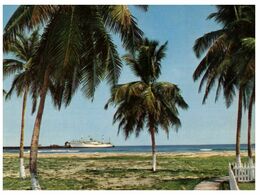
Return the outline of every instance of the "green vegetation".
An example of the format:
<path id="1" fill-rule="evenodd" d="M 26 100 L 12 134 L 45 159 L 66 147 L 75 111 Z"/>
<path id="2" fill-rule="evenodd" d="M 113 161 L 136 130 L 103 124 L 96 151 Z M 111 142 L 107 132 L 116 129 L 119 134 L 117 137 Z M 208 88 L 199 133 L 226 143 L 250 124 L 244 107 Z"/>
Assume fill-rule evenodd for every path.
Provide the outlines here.
<path id="1" fill-rule="evenodd" d="M 161 60 L 165 57 L 166 43 L 157 49 L 158 43 L 154 41 L 143 40 L 143 32 L 138 26 L 135 18 L 126 5 L 104 5 L 100 6 L 92 5 L 87 6 L 77 5 L 66 6 L 62 5 L 24 5 L 19 7 L 11 17 L 4 28 L 3 43 L 4 52 L 18 53 L 17 59 L 4 59 L 4 74 L 8 75 L 24 69 L 20 75 L 16 77 L 8 94 L 15 88 L 19 94 L 24 94 L 25 105 L 27 93 L 31 92 L 33 103 L 33 111 L 37 110 L 31 143 L 30 162 L 30 172 L 33 180 L 32 189 L 41 189 L 38 183 L 38 171 L 40 175 L 39 179 L 42 183 L 42 189 L 193 189 L 196 184 L 205 179 L 227 175 L 227 165 L 232 157 L 225 157 L 191 158 L 183 156 L 175 157 L 162 155 L 158 159 L 158 173 L 153 173 L 149 167 L 151 159 L 147 156 L 88 158 L 41 158 L 37 171 L 37 158 L 39 137 L 46 96 L 50 90 L 55 107 L 60 109 L 62 105 L 68 106 L 77 90 L 81 88 L 85 96 L 93 99 L 96 88 L 102 80 L 106 79 L 112 90 L 112 96 L 109 102 L 118 106 L 114 119 L 124 131 L 126 138 L 133 132 L 137 137 L 146 123 L 151 135 L 153 159 L 153 170 L 156 171 L 155 144 L 155 135 L 158 131 L 159 126 L 168 133 L 168 128 L 172 126 L 180 126 L 177 107 L 184 109 L 188 107 L 181 96 L 179 88 L 175 85 L 167 82 L 156 82 L 160 74 Z M 228 108 L 238 92 L 238 103 L 236 149 L 237 161 L 240 162 L 240 140 L 242 112 L 242 105 L 248 110 L 248 157 L 252 159 L 251 142 L 251 124 L 255 92 L 255 6 L 249 5 L 217 5 L 217 12 L 209 15 L 209 19 L 214 19 L 223 26 L 220 29 L 206 34 L 196 40 L 194 47 L 195 54 L 198 58 L 204 55 L 193 75 L 194 80 L 201 79 L 199 90 L 205 85 L 204 104 L 215 82 L 219 83 L 216 89 L 216 101 L 222 89 Z M 20 180 L 17 175 L 18 161 L 15 157 L 5 156 L 4 161 L 4 189 L 30 189 L 30 179 Z M 120 85 L 117 84 L 123 64 L 110 34 L 116 34 L 120 36 L 123 48 L 130 52 L 124 58 L 141 81 Z M 33 40 L 37 42 L 37 47 L 28 47 L 23 38 L 19 34 L 26 30 L 30 30 L 43 26 L 43 32 L 39 40 L 35 36 Z M 24 51 L 29 51 L 28 57 L 21 55 L 17 46 Z M 21 131 L 21 150 L 23 147 L 23 121 Z M 251 184 L 241 184 L 241 188 L 249 189 Z M 141 6 L 146 11 L 148 6 Z M 135 53 L 139 53 L 136 60 Z M 25 111 L 24 105 L 22 119 Z"/>
<path id="2" fill-rule="evenodd" d="M 228 174 L 227 167 L 228 162 L 234 161 L 235 157 L 231 156 L 189 157 L 191 156 L 164 154 L 158 154 L 158 161 L 157 172 L 153 172 L 150 166 L 151 160 L 150 155 L 125 155 L 102 157 L 92 157 L 88 158 L 78 157 L 40 157 L 38 165 L 39 173 L 39 179 L 42 189 L 49 190 L 63 190 L 100 189 L 115 189 L 160 190 L 192 190 L 197 184 L 203 180 L 207 180 L 216 177 L 226 176 Z M 4 156 L 3 163 L 3 190 L 27 190 L 31 189 L 30 178 L 26 178 L 25 180 L 21 180 L 17 172 L 18 166 L 18 158 L 15 156 Z M 252 184 L 241 184 L 241 189 L 253 188 Z M 29 159 L 25 157 L 25 163 L 28 169 Z"/>
<path id="3" fill-rule="evenodd" d="M 23 96 L 22 111 L 21 121 L 20 140 L 20 151 L 19 158 L 21 159 L 20 164 L 20 178 L 26 178 L 25 174 L 23 162 L 22 160 L 24 155 L 24 137 L 25 121 L 26 111 L 27 97 L 29 92 L 33 93 L 32 97 L 34 104 L 32 110 L 34 112 L 36 104 L 35 104 L 37 97 L 37 86 L 35 80 L 35 71 L 34 73 L 35 66 L 32 65 L 32 59 L 37 47 L 38 47 L 40 38 L 39 33 L 37 28 L 28 37 L 25 33 L 21 33 L 17 35 L 17 41 L 9 45 L 9 53 L 15 58 L 5 58 L 3 61 L 3 73 L 5 77 L 9 76 L 15 73 L 15 76 L 12 82 L 11 88 L 5 95 L 6 100 L 10 98 L 13 93 L 16 92 L 18 96 Z M 31 89 L 30 91 L 30 85 L 32 85 Z"/>
<path id="4" fill-rule="evenodd" d="M 205 89 L 203 101 L 204 104 L 211 90 L 216 89 L 216 94 L 215 101 L 217 101 L 222 90 L 227 108 L 231 105 L 236 94 L 238 94 L 238 109 L 237 118 L 236 141 L 236 147 L 237 163 L 240 163 L 240 145 L 242 113 L 243 106 L 248 109 L 248 158 L 252 160 L 251 135 L 252 112 L 255 99 L 255 6 L 249 5 L 216 5 L 217 11 L 209 15 L 207 19 L 213 19 L 223 25 L 220 29 L 205 34 L 196 40 L 193 48 L 196 55 L 199 58 L 204 55 L 193 74 L 194 81 L 195 81 L 201 78 L 199 89 L 200 92 L 205 85 Z M 213 88 L 215 83 L 217 83 L 217 88 Z"/>
<path id="5" fill-rule="evenodd" d="M 255 190 L 255 182 L 252 182 L 248 183 L 238 183 L 238 186 L 240 190 Z"/>
<path id="6" fill-rule="evenodd" d="M 187 109 L 188 105 L 181 95 L 181 92 L 177 85 L 167 82 L 159 82 L 158 79 L 161 73 L 161 61 L 166 57 L 167 42 L 160 46 L 158 41 L 149 40 L 145 37 L 136 50 L 136 54 L 129 53 L 124 56 L 125 61 L 131 68 L 132 72 L 141 80 L 114 86 L 111 91 L 111 96 L 105 107 L 107 109 L 109 104 L 115 105 L 117 109 L 114 115 L 113 123 L 119 122 L 118 129 L 123 131 L 126 139 L 133 133 L 138 137 L 141 131 L 145 129 L 145 125 L 151 137 L 151 140 L 153 161 L 152 163 L 153 171 L 156 171 L 155 134 L 159 132 L 159 127 L 166 132 L 167 136 L 169 136 L 169 131 L 170 127 L 175 127 L 177 129 L 181 126 L 181 122 L 179 116 L 178 108 Z"/>
<path id="7" fill-rule="evenodd" d="M 122 67 L 122 63 L 119 55 L 117 51 L 117 47 L 113 42 L 111 35 L 112 33 L 120 36 L 123 47 L 129 51 L 133 51 L 140 41 L 143 34 L 142 30 L 138 26 L 136 20 L 126 5 L 103 5 L 99 6 L 95 5 L 72 5 L 68 6 L 60 5 L 20 5 L 10 18 L 4 28 L 3 43 L 4 52 L 12 52 L 12 43 L 16 43 L 18 34 L 26 30 L 32 30 L 41 26 L 43 30 L 39 44 L 35 52 L 30 50 L 33 54 L 31 61 L 31 66 L 35 68 L 32 83 L 36 83 L 36 85 L 23 86 L 25 87 L 36 88 L 37 93 L 33 93 L 33 100 L 39 99 L 38 108 L 37 108 L 31 143 L 30 162 L 30 172 L 32 179 L 32 189 L 41 189 L 40 185 L 37 178 L 37 158 L 39 138 L 42 118 L 44 112 L 45 100 L 49 90 L 55 106 L 60 109 L 62 105 L 68 106 L 77 90 L 81 88 L 85 96 L 92 99 L 99 83 L 105 79 L 110 86 L 114 86 L 118 81 Z M 148 6 L 138 6 L 145 10 Z"/>
<path id="8" fill-rule="evenodd" d="M 255 182 L 252 182 L 248 183 L 238 183 L 238 186 L 240 190 L 255 190 Z M 224 182 L 224 184 L 223 182 L 220 188 L 222 190 L 229 190 L 229 184 L 228 182 Z"/>
<path id="9" fill-rule="evenodd" d="M 228 182 L 223 182 L 220 186 L 220 190 L 230 190 L 229 186 L 229 182 L 227 181 Z"/>

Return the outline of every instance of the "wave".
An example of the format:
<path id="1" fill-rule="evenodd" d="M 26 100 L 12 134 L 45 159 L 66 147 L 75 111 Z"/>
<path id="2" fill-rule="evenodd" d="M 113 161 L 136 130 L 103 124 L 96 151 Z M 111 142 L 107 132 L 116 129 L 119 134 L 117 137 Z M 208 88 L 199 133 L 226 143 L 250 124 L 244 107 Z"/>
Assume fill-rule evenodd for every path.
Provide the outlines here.
<path id="1" fill-rule="evenodd" d="M 212 149 L 208 149 L 207 148 L 203 149 L 200 149 L 200 151 L 212 151 Z"/>
<path id="2" fill-rule="evenodd" d="M 78 150 L 39 150 L 39 152 L 46 153 L 76 153 L 80 151 Z"/>
<path id="3" fill-rule="evenodd" d="M 78 150 L 40 150 L 37 152 L 42 153 L 77 153 L 80 151 Z M 30 150 L 26 151 L 23 153 L 30 153 Z"/>

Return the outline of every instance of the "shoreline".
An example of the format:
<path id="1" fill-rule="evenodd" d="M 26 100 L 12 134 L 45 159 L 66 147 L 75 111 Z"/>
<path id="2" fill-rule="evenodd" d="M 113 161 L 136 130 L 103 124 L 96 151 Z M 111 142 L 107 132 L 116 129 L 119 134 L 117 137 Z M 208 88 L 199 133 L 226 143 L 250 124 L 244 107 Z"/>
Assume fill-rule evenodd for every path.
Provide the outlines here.
<path id="1" fill-rule="evenodd" d="M 38 157 L 41 158 L 59 158 L 63 157 L 78 158 L 89 158 L 93 157 L 100 158 L 108 157 L 129 156 L 151 156 L 151 152 L 100 152 L 94 152 L 92 153 L 38 153 Z M 200 157 L 221 156 L 235 156 L 235 151 L 199 151 L 197 152 L 158 152 L 156 153 L 158 157 L 162 157 L 166 156 L 169 157 Z M 4 154 L 3 152 L 3 157 L 18 157 L 19 153 L 11 153 L 5 152 Z M 242 156 L 247 156 L 247 152 L 242 150 L 241 155 Z M 29 157 L 29 153 L 25 153 L 24 155 L 26 159 L 27 158 Z M 254 151 L 252 155 L 255 155 Z"/>

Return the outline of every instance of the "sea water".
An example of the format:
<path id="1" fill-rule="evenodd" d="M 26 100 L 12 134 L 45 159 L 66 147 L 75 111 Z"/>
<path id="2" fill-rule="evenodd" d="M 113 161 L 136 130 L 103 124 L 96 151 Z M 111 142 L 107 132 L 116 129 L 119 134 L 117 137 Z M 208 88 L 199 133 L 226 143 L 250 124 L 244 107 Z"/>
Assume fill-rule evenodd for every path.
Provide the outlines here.
<path id="1" fill-rule="evenodd" d="M 116 147 L 108 148 L 62 148 L 52 149 L 54 148 L 46 149 L 39 149 L 39 153 L 95 153 L 100 152 L 117 153 L 146 152 L 151 152 L 151 146 L 114 146 Z M 159 152 L 175 152 L 179 153 L 190 152 L 200 152 L 221 151 L 235 151 L 235 145 L 233 144 L 219 144 L 217 145 L 160 145 L 156 146 L 156 151 Z M 20 151 L 17 149 L 4 149 L 4 153 L 17 153 Z M 245 144 L 241 144 L 241 151 L 246 151 L 247 149 L 247 145 Z M 29 149 L 25 149 L 25 153 L 29 153 Z M 253 150 L 255 147 L 253 144 L 252 146 Z"/>

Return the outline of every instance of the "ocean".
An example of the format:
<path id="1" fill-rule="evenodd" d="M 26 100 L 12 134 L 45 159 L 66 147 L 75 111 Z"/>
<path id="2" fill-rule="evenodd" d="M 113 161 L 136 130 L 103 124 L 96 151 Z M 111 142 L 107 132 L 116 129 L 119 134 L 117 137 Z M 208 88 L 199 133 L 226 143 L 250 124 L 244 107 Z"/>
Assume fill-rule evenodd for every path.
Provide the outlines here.
<path id="1" fill-rule="evenodd" d="M 61 153 L 99 153 L 97 152 L 104 153 L 104 152 L 111 153 L 116 153 L 147 152 L 151 152 L 151 146 L 114 146 L 116 147 L 108 148 L 61 148 L 53 149 L 55 148 L 45 149 L 39 149 L 39 153 L 56 153 L 54 154 Z M 199 152 L 220 151 L 235 151 L 235 145 L 233 144 L 219 144 L 217 145 L 160 145 L 156 146 L 156 151 L 159 152 L 175 152 L 179 153 L 192 152 Z M 17 153 L 20 151 L 17 149 L 4 149 L 3 152 L 6 153 Z M 246 151 L 247 149 L 247 145 L 245 144 L 241 144 L 241 151 Z M 29 153 L 29 149 L 25 149 L 25 153 Z M 253 150 L 255 147 L 255 145 L 252 145 Z"/>

